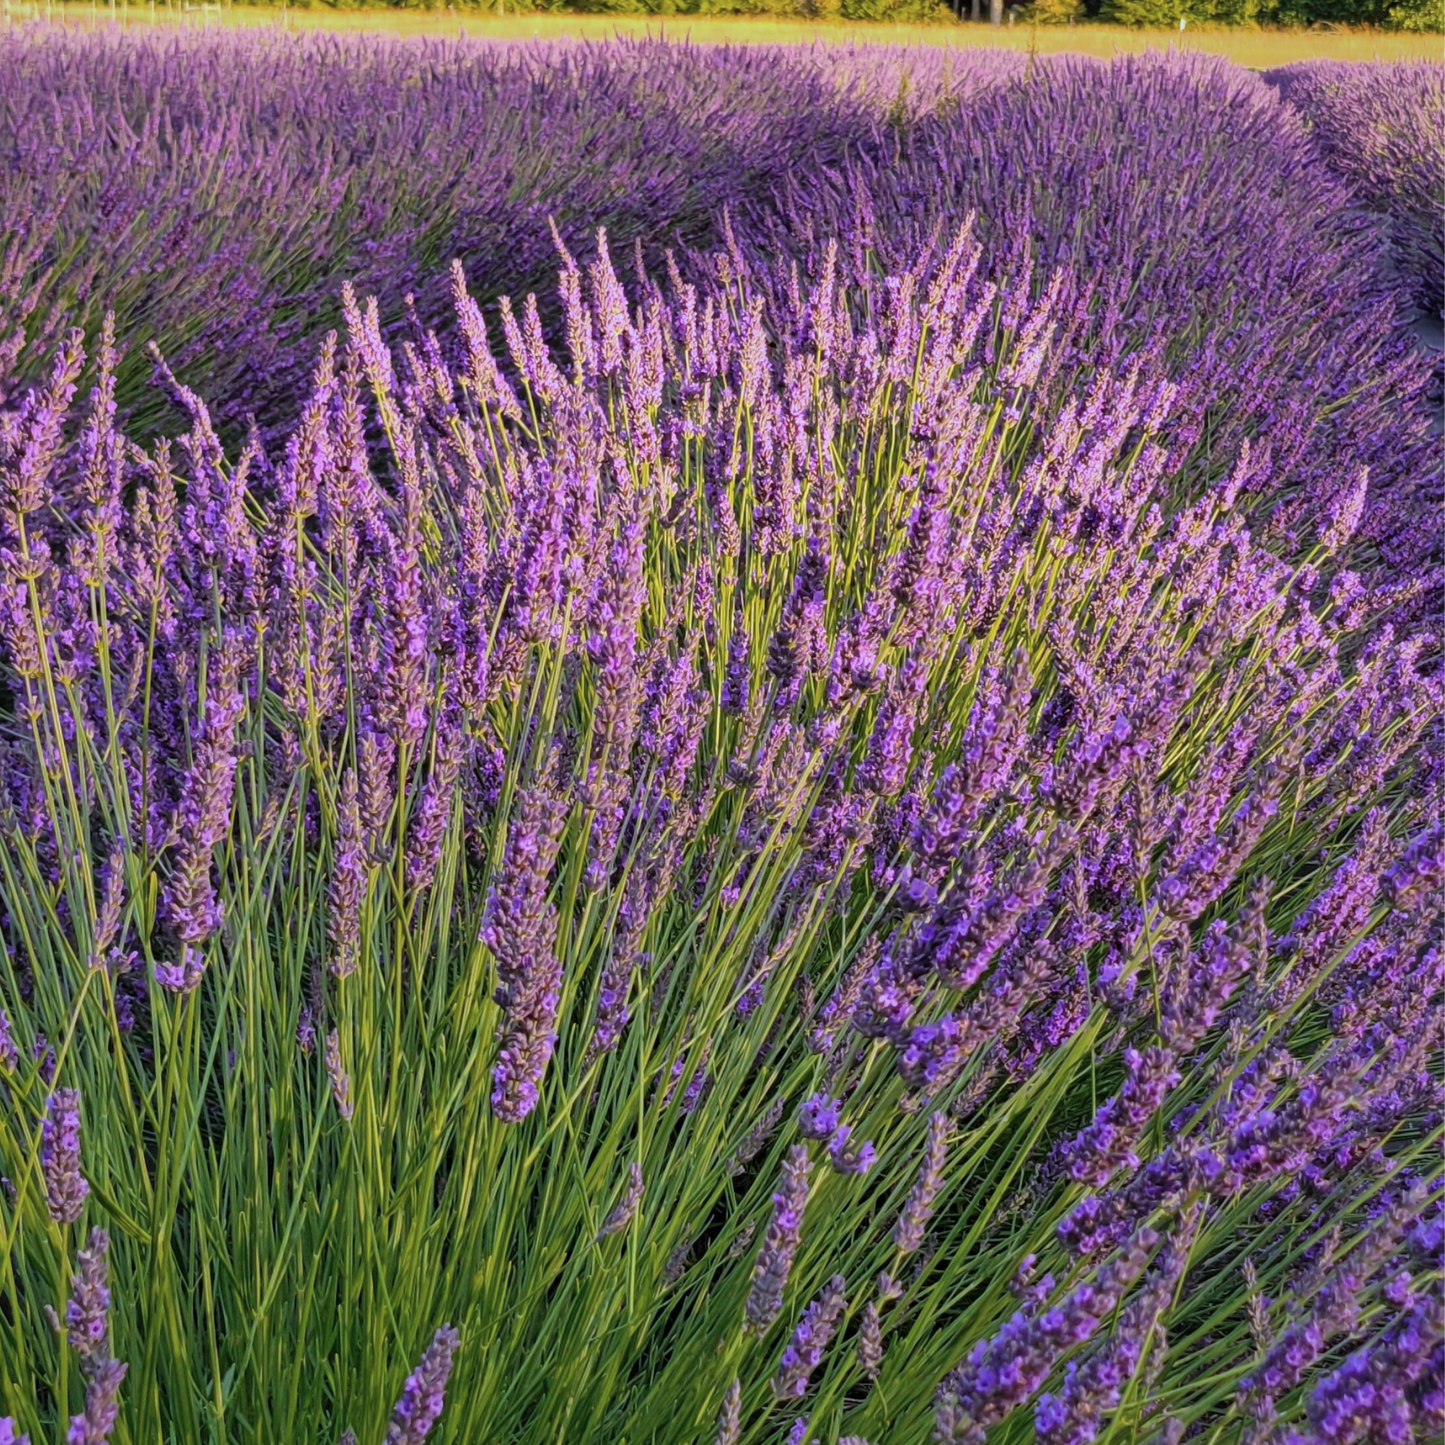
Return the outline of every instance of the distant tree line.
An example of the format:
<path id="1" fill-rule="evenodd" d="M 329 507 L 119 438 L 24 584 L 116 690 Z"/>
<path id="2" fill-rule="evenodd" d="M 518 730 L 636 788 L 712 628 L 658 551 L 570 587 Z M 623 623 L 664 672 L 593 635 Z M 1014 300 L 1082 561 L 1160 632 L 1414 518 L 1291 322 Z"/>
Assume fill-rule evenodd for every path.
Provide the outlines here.
<path id="1" fill-rule="evenodd" d="M 1182 18 L 1187 24 L 1308 26 L 1330 24 L 1418 31 L 1445 31 L 1445 0 L 244 0 L 249 4 L 346 9 L 374 8 L 449 9 L 464 13 L 535 13 L 544 12 L 722 16 L 729 15 L 769 15 L 777 17 L 916 22 L 947 19 L 951 11 L 964 19 L 1001 20 L 1010 9 L 1021 23 L 1057 24 L 1099 22 L 1145 27 L 1175 28 Z"/>

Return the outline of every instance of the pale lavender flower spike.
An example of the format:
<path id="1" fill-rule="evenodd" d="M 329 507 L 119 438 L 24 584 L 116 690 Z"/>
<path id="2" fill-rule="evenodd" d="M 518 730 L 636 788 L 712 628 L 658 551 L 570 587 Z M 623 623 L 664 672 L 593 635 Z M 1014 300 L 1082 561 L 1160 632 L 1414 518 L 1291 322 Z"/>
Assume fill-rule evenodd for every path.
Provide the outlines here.
<path id="1" fill-rule="evenodd" d="M 800 1239 L 802 1219 L 807 1200 L 809 1163 L 806 1145 L 794 1145 L 784 1162 L 778 1191 L 773 1195 L 774 1210 L 755 1264 L 753 1284 L 746 1306 L 747 1319 L 751 1327 L 761 1334 L 782 1309 L 783 1292 Z"/>
<path id="2" fill-rule="evenodd" d="M 54 1092 L 47 1101 L 47 1116 L 41 1126 L 41 1166 L 50 1214 L 57 1222 L 70 1223 L 79 1219 L 90 1187 L 81 1172 L 80 1135 L 80 1093 L 77 1089 L 65 1088 Z"/>
<path id="3" fill-rule="evenodd" d="M 127 1371 L 126 1363 L 114 1360 L 108 1360 L 97 1367 L 87 1386 L 83 1414 L 72 1417 L 67 1436 L 67 1445 L 106 1445 L 119 1414 L 119 1390 Z"/>
<path id="4" fill-rule="evenodd" d="M 421 1445 L 437 1422 L 442 1412 L 446 1385 L 452 1368 L 453 1356 L 459 1341 L 458 1332 L 444 1325 L 438 1329 L 417 1367 L 407 1379 L 401 1396 L 394 1408 L 385 1438 L 385 1445 Z"/>
<path id="5" fill-rule="evenodd" d="M 603 1222 L 595 1238 L 599 1241 L 626 1228 L 636 1213 L 644 1188 L 643 1174 L 639 1164 L 634 1162 L 629 1165 L 629 1179 L 624 1197 Z"/>

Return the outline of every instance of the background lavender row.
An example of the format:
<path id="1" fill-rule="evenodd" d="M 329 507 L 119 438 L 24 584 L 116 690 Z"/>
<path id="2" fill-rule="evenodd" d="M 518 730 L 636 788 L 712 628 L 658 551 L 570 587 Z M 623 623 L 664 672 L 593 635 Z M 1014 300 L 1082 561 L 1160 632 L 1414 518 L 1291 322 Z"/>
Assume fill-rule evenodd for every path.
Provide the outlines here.
<path id="1" fill-rule="evenodd" d="M 1125 356 L 1184 383 L 1190 469 L 1206 478 L 1231 468 L 1248 437 L 1271 494 L 1297 497 L 1278 525 L 1286 543 L 1371 467 L 1368 531 L 1392 566 L 1415 571 L 1433 547 L 1434 461 L 1424 434 L 1427 377 L 1400 339 L 1400 306 L 1379 265 L 1386 229 L 1318 159 L 1316 144 L 1268 85 L 1221 61 L 1028 59 L 1010 54 L 677 48 L 630 44 L 522 47 L 331 38 L 57 36 L 35 30 L 2 41 L 0 141 L 10 153 L 0 208 L 15 233 L 0 281 L 12 351 L 27 312 L 29 343 L 13 364 L 28 377 L 65 325 L 94 329 L 109 306 L 130 349 L 117 381 L 120 405 L 142 432 L 164 420 L 142 389 L 147 370 L 136 342 L 156 337 L 185 381 L 203 388 L 232 434 L 253 411 L 268 430 L 292 419 L 311 339 L 335 322 L 343 278 L 376 295 L 388 331 L 413 293 L 422 320 L 446 326 L 445 262 L 459 255 L 484 298 L 536 288 L 548 298 L 556 253 L 548 222 L 585 253 L 591 227 L 604 223 L 621 254 L 639 240 L 653 264 L 667 244 L 720 245 L 727 211 L 743 258 L 784 250 L 814 267 L 826 235 L 875 250 L 886 265 L 917 254 L 923 237 L 976 211 L 991 275 L 1033 263 L 1036 296 L 1060 267 L 1072 338 L 1056 359 L 1059 396 Z"/>
<path id="2" fill-rule="evenodd" d="M 720 212 L 800 162 L 828 164 L 890 107 L 897 114 L 1009 72 L 1013 60 L 739 48 L 713 51 L 635 43 L 509 47 L 475 43 L 286 35 L 131 37 L 33 30 L 10 32 L 0 41 L 0 214 L 13 238 L 0 279 L 8 330 L 30 309 L 26 375 L 65 326 L 82 324 L 93 337 L 105 308 L 115 308 L 123 342 L 159 338 L 181 375 L 204 387 L 226 422 L 253 410 L 269 421 L 287 413 L 308 366 L 297 343 L 337 323 L 343 278 L 379 296 L 385 320 L 396 321 L 408 291 L 432 319 L 445 313 L 445 264 L 461 256 L 485 295 L 549 289 L 556 262 L 549 219 L 573 242 L 605 223 L 622 252 L 644 237 L 655 260 L 662 244 L 712 239 Z M 137 349 L 118 380 L 122 405 L 137 403 L 145 371 Z"/>
<path id="3" fill-rule="evenodd" d="M 1423 63 L 1360 66 L 1313 60 L 1267 72 L 1264 77 L 1306 120 L 1312 141 L 1330 166 L 1346 179 L 1368 205 L 1391 219 L 1396 261 L 1410 296 L 1439 316 L 1445 306 L 1445 83 L 1445 67 Z"/>

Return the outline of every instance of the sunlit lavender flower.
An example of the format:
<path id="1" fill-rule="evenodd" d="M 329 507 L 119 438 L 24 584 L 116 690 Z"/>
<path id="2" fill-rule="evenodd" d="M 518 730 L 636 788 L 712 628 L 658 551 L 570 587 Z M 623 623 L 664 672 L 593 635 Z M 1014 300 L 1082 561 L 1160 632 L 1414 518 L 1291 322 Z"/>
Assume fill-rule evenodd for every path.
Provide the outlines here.
<path id="1" fill-rule="evenodd" d="M 841 1275 L 834 1275 L 817 1298 L 807 1306 L 781 1359 L 773 1381 L 773 1391 L 780 1399 L 801 1398 L 806 1391 L 809 1378 L 820 1362 L 845 1306 L 845 1281 Z"/>
<path id="2" fill-rule="evenodd" d="M 555 955 L 557 912 L 547 900 L 550 873 L 570 805 L 539 788 L 523 792 L 508 838 L 506 853 L 489 895 L 479 936 L 496 957 L 500 982 L 497 996 L 506 1011 L 503 1040 L 493 1071 L 492 1107 L 496 1116 L 506 1122 L 518 1122 L 533 1110 L 540 1096 L 538 1086 L 552 1054 L 562 969 Z"/>
<path id="3" fill-rule="evenodd" d="M 1136 1231 L 1116 1259 L 1102 1267 L 1092 1282 L 1082 1283 L 1056 1307 L 1037 1314 L 1020 1311 L 990 1340 L 979 1341 L 966 1360 L 946 1377 L 938 1392 L 935 1414 L 935 1438 L 942 1445 L 982 1445 L 989 1427 L 1002 1420 L 1039 1388 L 1063 1353 L 1087 1341 L 1145 1267 L 1158 1236 L 1147 1226 Z"/>
<path id="4" fill-rule="evenodd" d="M 756 1332 L 762 1333 L 781 1311 L 783 1292 L 800 1239 L 802 1219 L 807 1201 L 809 1162 L 806 1144 L 792 1146 L 782 1168 L 779 1189 L 773 1196 L 773 1213 L 755 1264 L 752 1287 L 746 1306 L 747 1321 Z"/>
<path id="5" fill-rule="evenodd" d="M 20 1433 L 13 1417 L 0 1417 L 0 1445 L 30 1445 L 30 1438 L 28 1434 Z"/>
<path id="6" fill-rule="evenodd" d="M 1316 1385 L 1307 1402 L 1307 1416 L 1316 1438 L 1331 1445 L 1349 1445 L 1362 1439 L 1404 1442 L 1415 1438 L 1409 1394 L 1438 1353 L 1445 1330 L 1445 1305 L 1436 1289 L 1427 1290 L 1369 1348 L 1355 1352 L 1336 1371 Z"/>
<path id="7" fill-rule="evenodd" d="M 12 1072 L 20 1065 L 20 1053 L 14 1041 L 11 1022 L 5 1010 L 0 1006 L 0 1069 Z"/>
<path id="8" fill-rule="evenodd" d="M 342 1062 L 338 1030 L 332 1029 L 326 1039 L 324 1059 L 338 1111 L 343 1120 L 350 1121 L 353 1111 L 350 1080 Z"/>
<path id="9" fill-rule="evenodd" d="M 816 1093 L 804 1100 L 798 1111 L 798 1123 L 800 1131 L 805 1138 L 817 1140 L 827 1140 L 839 1126 L 839 1101 L 824 1093 Z"/>
<path id="10" fill-rule="evenodd" d="M 933 1211 L 933 1202 L 942 1183 L 942 1173 L 947 1153 L 948 1117 L 944 1112 L 936 1112 L 930 1117 L 924 1153 L 918 1176 L 901 1210 L 893 1231 L 893 1241 L 903 1254 L 915 1252 L 923 1241 L 925 1229 Z"/>
<path id="11" fill-rule="evenodd" d="M 81 1172 L 80 1133 L 80 1091 L 64 1087 L 52 1093 L 47 1100 L 47 1116 L 41 1126 L 41 1166 L 49 1211 L 53 1219 L 61 1223 L 70 1223 L 79 1219 L 90 1187 Z"/>
<path id="12" fill-rule="evenodd" d="M 626 1228 L 636 1213 L 644 1188 L 644 1182 L 641 1167 L 636 1161 L 629 1165 L 628 1185 L 623 1198 L 605 1218 L 596 1236 L 597 1242 Z"/>
<path id="13" fill-rule="evenodd" d="M 444 1395 L 459 1337 L 455 1330 L 442 1325 L 424 1352 L 418 1366 L 407 1378 L 400 1398 L 394 1407 L 385 1438 L 385 1445 L 421 1445 L 440 1417 L 444 1404 Z"/>

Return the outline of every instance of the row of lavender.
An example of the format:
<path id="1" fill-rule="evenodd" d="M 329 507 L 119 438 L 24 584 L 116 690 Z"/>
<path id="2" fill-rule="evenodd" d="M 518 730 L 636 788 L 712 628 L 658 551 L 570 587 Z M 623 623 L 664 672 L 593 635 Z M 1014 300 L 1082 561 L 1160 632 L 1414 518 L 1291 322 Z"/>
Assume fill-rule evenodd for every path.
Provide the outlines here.
<path id="1" fill-rule="evenodd" d="M 253 52 L 28 38 L 11 126 L 34 185 L 5 199 L 19 225 L 6 285 L 30 321 L 0 421 L 0 830 L 0 1439 L 825 1442 L 1411 1440 L 1445 1425 L 1441 1290 L 1441 766 L 1436 495 L 1425 382 L 1380 258 L 1388 239 L 1266 85 L 1212 62 L 978 63 L 962 74 L 893 58 L 582 49 L 564 65 L 458 47 Z M 291 222 L 312 263 L 245 291 L 153 268 L 225 231 L 243 256 L 250 219 Z M 482 190 L 511 227 L 475 244 L 493 293 L 553 262 L 561 284 L 485 313 L 438 259 Z M 762 86 L 794 98 L 784 152 L 742 104 Z M 450 152 L 503 94 L 493 169 Z M 341 335 L 304 343 L 348 268 L 380 297 L 340 290 Z M 589 213 L 644 242 L 620 282 Z M 146 356 L 143 340 L 195 312 L 191 349 Z M 62 243 L 105 214 L 119 217 L 99 258 Z M 233 448 L 198 394 L 212 387 L 228 417 L 261 421 Z M 120 313 L 93 343 L 62 325 L 94 304 Z M 659 185 L 676 155 L 699 172 L 697 200 Z M 158 159 L 145 192 L 116 157 Z"/>
<path id="2" fill-rule="evenodd" d="M 1388 216 L 1392 223 L 1395 262 L 1412 298 L 1439 317 L 1445 309 L 1445 81 L 1445 68 L 1424 63 L 1366 67 L 1327 62 L 1308 62 L 1269 72 L 1263 77 L 1306 119 L 1311 137 L 1328 164 L 1344 177 L 1372 208 Z"/>

